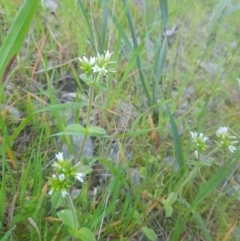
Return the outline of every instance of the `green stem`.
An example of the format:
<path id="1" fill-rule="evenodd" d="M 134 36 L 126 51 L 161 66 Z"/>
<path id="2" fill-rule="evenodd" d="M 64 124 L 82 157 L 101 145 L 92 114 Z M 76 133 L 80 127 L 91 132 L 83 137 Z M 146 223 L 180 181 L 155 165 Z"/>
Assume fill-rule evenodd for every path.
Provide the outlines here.
<path id="1" fill-rule="evenodd" d="M 198 165 L 194 167 L 187 177 L 181 184 L 177 191 L 176 192 L 176 193 L 180 193 L 185 185 L 185 184 L 189 182 L 189 181 L 199 169 L 200 167 L 200 165 Z"/>
<path id="2" fill-rule="evenodd" d="M 87 136 L 85 133 L 84 137 L 81 147 L 80 153 L 78 157 L 78 163 L 80 163 L 83 152 L 87 138 Z"/>
<path id="3" fill-rule="evenodd" d="M 68 203 L 68 205 L 72 213 L 74 224 L 74 230 L 77 231 L 78 229 L 78 222 L 76 212 L 75 206 L 74 205 L 70 194 L 69 193 L 68 191 L 66 196 Z M 74 241 L 75 239 L 73 238 L 72 240 Z"/>
<path id="4" fill-rule="evenodd" d="M 217 147 L 211 151 L 204 159 L 205 160 L 200 161 L 200 158 L 198 154 L 198 158 L 197 163 L 199 164 L 195 166 L 184 181 L 182 183 L 180 187 L 178 188 L 177 193 L 180 192 L 181 192 L 182 188 L 184 187 L 186 183 L 188 183 L 190 179 L 194 176 L 194 173 L 195 175 L 198 170 L 200 174 L 201 163 L 208 159 L 213 153 L 215 153 L 218 149 L 220 147 Z"/>
<path id="5" fill-rule="evenodd" d="M 90 126 L 90 120 L 91 112 L 93 97 L 93 90 L 95 82 L 97 82 L 99 79 L 99 74 L 96 79 L 90 84 L 89 93 L 90 91 L 89 96 L 88 108 L 87 115 L 86 129 L 87 133 Z M 83 152 L 87 138 L 88 134 L 86 133 L 85 133 L 83 141 L 81 146 L 80 153 L 78 159 L 79 164 L 83 153 Z"/>
<path id="6" fill-rule="evenodd" d="M 206 158 L 208 158 L 213 154 L 220 148 L 218 146 L 212 150 L 204 159 L 203 161 L 208 159 Z"/>
<path id="7" fill-rule="evenodd" d="M 88 109 L 87 118 L 86 126 L 87 132 L 90 125 L 90 118 L 92 105 L 93 95 L 93 90 L 94 84 L 92 84 L 91 83 L 90 88 L 89 92 L 90 90 L 89 99 Z"/>

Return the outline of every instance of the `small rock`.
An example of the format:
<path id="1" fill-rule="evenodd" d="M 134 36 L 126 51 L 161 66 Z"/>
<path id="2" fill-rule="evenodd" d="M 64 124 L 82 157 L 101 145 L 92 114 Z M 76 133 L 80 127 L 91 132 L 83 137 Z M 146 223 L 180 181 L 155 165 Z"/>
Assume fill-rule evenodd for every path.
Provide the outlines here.
<path id="1" fill-rule="evenodd" d="M 140 182 L 140 177 L 138 172 L 136 168 L 133 169 L 132 167 L 131 172 L 131 176 L 133 181 L 136 186 L 139 186 Z"/>
<path id="2" fill-rule="evenodd" d="M 71 146 L 72 147 L 68 148 L 67 144 L 64 143 L 62 146 L 62 150 L 64 158 L 68 159 L 74 156 L 74 164 L 76 164 L 79 160 L 80 151 L 83 143 L 84 136 L 72 136 L 71 139 Z M 92 141 L 90 137 L 87 137 L 85 145 L 83 150 L 82 157 L 92 157 L 93 155 L 93 145 Z"/>
<path id="3" fill-rule="evenodd" d="M 56 13 L 58 6 L 58 4 L 56 0 L 41 0 L 41 2 L 42 6 L 48 8 L 52 13 Z"/>
<path id="4" fill-rule="evenodd" d="M 8 106 L 6 105 L 0 104 L 0 111 L 3 113 L 7 113 L 16 118 L 17 119 L 21 117 L 21 114 L 19 110 L 12 106 Z"/>
<path id="5" fill-rule="evenodd" d="M 218 72 L 219 66 L 217 64 L 210 62 L 201 62 L 200 67 L 203 69 L 209 74 L 213 76 L 216 76 Z"/>

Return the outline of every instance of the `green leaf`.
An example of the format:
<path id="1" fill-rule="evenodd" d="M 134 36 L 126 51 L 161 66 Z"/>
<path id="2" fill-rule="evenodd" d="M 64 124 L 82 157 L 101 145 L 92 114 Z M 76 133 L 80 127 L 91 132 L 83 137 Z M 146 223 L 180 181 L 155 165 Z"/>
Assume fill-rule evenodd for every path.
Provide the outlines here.
<path id="1" fill-rule="evenodd" d="M 66 131 L 69 132 L 73 132 L 83 135 L 81 134 L 85 135 L 86 133 L 86 128 L 79 124 L 72 124 L 68 126 L 67 125 Z"/>
<path id="2" fill-rule="evenodd" d="M 174 119 L 168 106 L 166 106 L 166 108 L 170 121 L 172 131 L 174 142 L 175 150 L 176 154 L 176 158 L 179 166 L 179 170 L 182 178 L 184 175 L 186 171 L 186 167 L 183 154 L 182 148 L 181 141 L 176 124 L 175 123 Z"/>
<path id="3" fill-rule="evenodd" d="M 84 135 L 86 134 L 82 132 L 70 131 L 66 131 L 62 132 L 59 132 L 55 134 L 51 135 L 52 136 L 77 136 Z"/>
<path id="4" fill-rule="evenodd" d="M 53 135 L 51 136 L 73 136 L 88 135 L 88 133 L 86 129 L 86 128 L 79 124 L 72 124 L 67 126 L 66 131 L 60 132 Z"/>
<path id="5" fill-rule="evenodd" d="M 164 26 L 166 32 L 168 28 L 168 7 L 167 0 L 159 0 L 161 10 Z"/>
<path id="6" fill-rule="evenodd" d="M 173 192 L 171 192 L 168 196 L 166 202 L 167 200 L 167 203 L 171 205 L 176 202 L 177 198 L 177 194 Z"/>
<path id="7" fill-rule="evenodd" d="M 82 166 L 78 166 L 77 170 L 78 172 L 86 174 L 86 175 L 92 172 L 92 168 L 88 166 L 84 165 L 80 165 Z"/>
<path id="8" fill-rule="evenodd" d="M 173 212 L 173 210 L 172 206 L 168 203 L 166 203 L 165 205 L 164 203 L 165 215 L 167 217 L 171 217 Z"/>
<path id="9" fill-rule="evenodd" d="M 86 74 L 82 74 L 78 76 L 80 77 L 80 79 L 84 81 L 86 83 L 88 83 L 90 80 L 87 76 Z"/>
<path id="10" fill-rule="evenodd" d="M 46 112 L 51 112 L 55 110 L 59 110 L 69 108 L 77 108 L 87 106 L 88 104 L 87 102 L 81 101 L 82 102 L 66 103 L 62 104 L 58 104 L 50 105 L 35 111 L 33 114 L 37 113 Z"/>
<path id="11" fill-rule="evenodd" d="M 63 199 L 62 195 L 60 191 L 58 192 L 54 192 L 51 197 L 51 200 L 53 208 L 57 209 L 59 207 L 64 204 L 64 197 Z"/>
<path id="12" fill-rule="evenodd" d="M 16 227 L 16 225 L 14 225 L 11 229 L 7 231 L 3 237 L 2 237 L 0 241 L 5 241 L 9 240 L 9 238 L 11 235 L 13 231 Z"/>
<path id="13" fill-rule="evenodd" d="M 167 199 L 162 199 L 161 202 L 163 204 L 165 211 L 166 217 L 168 217 L 172 216 L 173 209 L 172 204 L 176 202 L 177 198 L 178 197 L 176 193 L 172 192 L 168 195 Z"/>
<path id="14" fill-rule="evenodd" d="M 140 224 L 141 226 L 142 222 L 140 213 L 135 210 L 134 210 L 133 215 L 133 217 L 139 226 Z"/>
<path id="15" fill-rule="evenodd" d="M 87 131 L 87 132 L 89 136 L 102 137 L 106 136 L 106 132 L 103 128 L 95 126 L 91 127 L 89 127 Z"/>
<path id="16" fill-rule="evenodd" d="M 6 68 L 9 63 L 9 62 L 19 51 L 24 41 L 30 25 L 33 18 L 36 10 L 40 1 L 41 0 L 25 0 L 23 5 L 19 11 L 13 23 L 10 28 L 6 37 L 0 49 L 0 80 L 2 80 L 3 75 Z"/>
<path id="17" fill-rule="evenodd" d="M 95 126 L 91 127 L 90 127 L 87 129 L 81 125 L 79 124 L 72 124 L 68 126 L 67 125 L 66 131 L 57 133 L 52 136 L 72 135 L 85 135 L 97 137 L 107 137 L 106 132 L 103 128 Z"/>
<path id="18" fill-rule="evenodd" d="M 63 223 L 67 228 L 70 233 L 74 233 L 77 228 L 78 230 L 79 226 L 79 222 L 75 223 L 74 217 L 71 211 L 69 210 L 62 210 L 58 212 L 57 211 L 57 216 L 60 218 Z"/>
<path id="19" fill-rule="evenodd" d="M 141 229 L 144 234 L 145 234 L 148 239 L 152 241 L 156 241 L 157 240 L 157 236 L 155 232 L 151 229 L 150 229 L 145 226 L 144 225 Z"/>
<path id="20" fill-rule="evenodd" d="M 73 236 L 80 239 L 84 241 L 94 241 L 96 240 L 95 237 L 94 233 L 90 230 L 87 228 L 83 227 L 81 228 L 77 231 L 77 232 L 73 234 Z"/>
<path id="21" fill-rule="evenodd" d="M 108 87 L 106 83 L 102 82 L 96 82 L 95 85 L 99 90 L 106 91 L 108 90 Z"/>
<path id="22" fill-rule="evenodd" d="M 164 67 L 164 65 L 166 61 L 168 46 L 167 36 L 165 36 L 161 47 L 160 54 L 157 51 L 156 55 L 155 70 L 155 78 L 153 78 L 153 84 L 152 88 L 153 96 L 153 105 L 157 103 L 157 91 L 159 88 L 159 81 L 162 75 Z"/>

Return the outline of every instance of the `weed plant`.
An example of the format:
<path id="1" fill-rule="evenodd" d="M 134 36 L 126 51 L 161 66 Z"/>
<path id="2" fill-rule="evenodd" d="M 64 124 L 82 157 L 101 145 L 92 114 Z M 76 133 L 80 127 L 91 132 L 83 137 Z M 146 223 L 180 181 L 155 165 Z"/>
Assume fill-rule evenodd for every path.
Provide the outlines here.
<path id="1" fill-rule="evenodd" d="M 152 240 L 176 241 L 183 240 L 240 240 L 239 209 L 240 191 L 239 170 L 239 86 L 240 82 L 239 61 L 239 28 L 237 18 L 240 7 L 237 1 L 195 1 L 183 0 L 180 5 L 177 1 L 158 0 L 140 1 L 81 1 L 62 0 L 56 10 L 41 6 L 39 0 L 12 1 L 0 1 L 0 44 L 0 160 L 1 164 L 0 181 L 0 240 L 30 241 L 69 240 Z M 83 142 L 79 144 L 79 154 L 77 163 L 63 155 L 61 146 L 64 142 L 71 149 L 70 138 L 79 135 L 83 136 Z M 82 156 L 84 144 L 89 136 L 94 143 L 93 157 L 87 158 Z M 67 125 L 70 115 L 74 116 L 74 124 Z M 66 96 L 74 98 L 69 102 L 65 100 Z M 97 178 L 98 185 L 92 185 Z"/>

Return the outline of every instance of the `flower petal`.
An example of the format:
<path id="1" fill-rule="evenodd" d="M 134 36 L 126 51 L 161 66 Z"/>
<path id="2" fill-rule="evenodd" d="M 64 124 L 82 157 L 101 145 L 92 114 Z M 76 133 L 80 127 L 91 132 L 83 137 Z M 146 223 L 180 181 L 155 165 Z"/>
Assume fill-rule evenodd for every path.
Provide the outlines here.
<path id="1" fill-rule="evenodd" d="M 54 192 L 52 188 L 48 193 L 49 196 L 50 194 L 50 197 L 53 193 Z"/>
<path id="2" fill-rule="evenodd" d="M 64 188 L 63 190 L 61 190 L 62 195 L 63 199 L 67 194 L 67 192 Z"/>
<path id="3" fill-rule="evenodd" d="M 56 154 L 56 157 L 59 162 L 62 162 L 64 160 L 63 153 L 62 152 L 58 152 L 60 153 Z"/>
<path id="4" fill-rule="evenodd" d="M 83 173 L 76 173 L 76 175 L 75 176 L 77 180 L 83 183 L 84 182 L 83 177 L 86 175 Z"/>
<path id="5" fill-rule="evenodd" d="M 59 175 L 59 179 L 61 182 L 64 181 L 65 177 L 65 175 L 63 173 Z"/>

